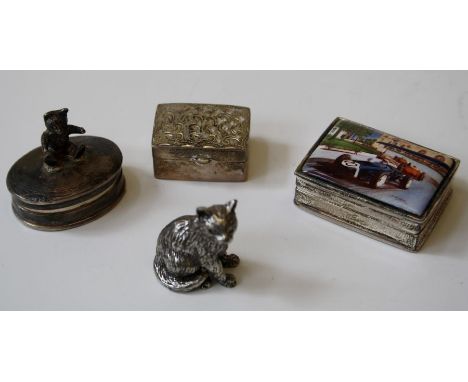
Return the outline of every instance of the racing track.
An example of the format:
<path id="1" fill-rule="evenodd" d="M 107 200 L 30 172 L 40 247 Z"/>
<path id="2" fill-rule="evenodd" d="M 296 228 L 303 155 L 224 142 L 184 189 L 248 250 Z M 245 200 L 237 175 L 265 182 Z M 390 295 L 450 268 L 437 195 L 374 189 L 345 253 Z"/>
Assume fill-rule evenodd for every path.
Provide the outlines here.
<path id="1" fill-rule="evenodd" d="M 433 183 L 437 183 L 428 176 L 422 181 L 418 181 L 414 180 L 410 188 L 405 190 L 399 188 L 395 185 L 391 183 L 385 184 L 382 188 L 376 189 L 371 188 L 364 183 L 354 179 L 340 178 L 332 176 L 334 163 L 334 159 L 343 153 L 329 150 L 317 149 L 312 158 L 308 160 L 308 169 L 307 173 L 312 174 L 336 184 L 375 199 L 416 214 L 421 214 L 424 210 L 432 197 L 436 189 Z M 319 165 L 320 170 L 314 166 L 314 164 Z"/>

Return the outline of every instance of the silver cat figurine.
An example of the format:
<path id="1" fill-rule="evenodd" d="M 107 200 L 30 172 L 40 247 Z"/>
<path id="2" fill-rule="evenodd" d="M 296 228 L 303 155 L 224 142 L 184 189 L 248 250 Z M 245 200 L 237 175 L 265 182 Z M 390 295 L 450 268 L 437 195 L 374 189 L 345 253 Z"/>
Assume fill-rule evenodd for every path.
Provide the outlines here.
<path id="1" fill-rule="evenodd" d="M 224 273 L 224 268 L 233 268 L 239 264 L 239 256 L 232 254 L 227 254 L 228 243 L 230 242 L 237 227 L 237 221 L 235 210 L 238 200 L 232 200 L 224 204 L 197 208 L 196 215 L 181 216 L 170 223 L 162 230 L 158 238 L 154 265 L 155 273 L 163 285 L 175 292 L 188 292 L 198 288 L 210 288 L 213 280 L 226 287 L 231 288 L 236 285 L 236 280 L 233 274 Z"/>

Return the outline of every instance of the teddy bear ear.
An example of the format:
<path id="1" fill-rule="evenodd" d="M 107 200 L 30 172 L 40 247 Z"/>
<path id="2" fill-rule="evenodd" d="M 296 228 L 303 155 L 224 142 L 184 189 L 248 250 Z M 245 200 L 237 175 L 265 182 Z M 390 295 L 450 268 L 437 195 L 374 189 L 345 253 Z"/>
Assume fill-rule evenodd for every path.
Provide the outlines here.
<path id="1" fill-rule="evenodd" d="M 203 207 L 199 207 L 196 209 L 197 215 L 200 218 L 205 218 L 209 216 L 209 210 L 207 208 Z"/>
<path id="2" fill-rule="evenodd" d="M 237 205 L 237 200 L 235 199 L 233 199 L 226 203 L 226 208 L 228 213 L 234 212 Z"/>
<path id="3" fill-rule="evenodd" d="M 44 119 L 46 119 L 51 116 L 55 116 L 67 114 L 69 110 L 68 108 L 61 108 L 63 109 L 49 111 L 44 114 Z"/>

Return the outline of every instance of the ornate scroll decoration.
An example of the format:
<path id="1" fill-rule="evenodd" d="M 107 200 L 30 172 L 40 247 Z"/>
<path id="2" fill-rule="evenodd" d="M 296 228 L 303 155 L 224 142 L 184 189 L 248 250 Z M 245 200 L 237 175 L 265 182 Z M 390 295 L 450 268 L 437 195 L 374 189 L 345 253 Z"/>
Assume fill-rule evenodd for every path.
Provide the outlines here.
<path id="1" fill-rule="evenodd" d="M 165 104 L 159 106 L 156 124 L 155 137 L 155 144 L 160 145 L 187 146 L 200 147 L 229 148 L 242 149 L 246 148 L 249 132 L 249 110 L 245 108 L 223 105 L 193 104 Z"/>

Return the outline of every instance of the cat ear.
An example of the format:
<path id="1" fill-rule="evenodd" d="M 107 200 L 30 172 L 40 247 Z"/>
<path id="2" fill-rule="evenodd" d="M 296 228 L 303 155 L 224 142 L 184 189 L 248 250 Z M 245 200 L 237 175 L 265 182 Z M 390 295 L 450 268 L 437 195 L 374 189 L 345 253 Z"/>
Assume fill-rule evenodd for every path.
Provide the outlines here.
<path id="1" fill-rule="evenodd" d="M 198 217 L 202 219 L 205 218 L 209 217 L 209 210 L 207 208 L 203 207 L 198 207 L 196 210 Z"/>
<path id="2" fill-rule="evenodd" d="M 237 200 L 235 199 L 233 199 L 226 203 L 226 208 L 228 213 L 234 212 L 237 204 Z"/>

